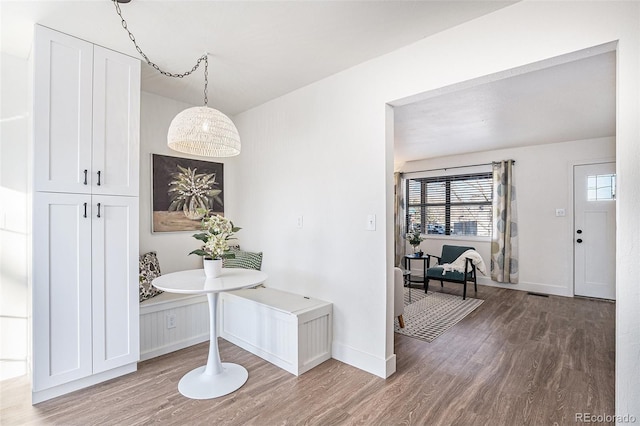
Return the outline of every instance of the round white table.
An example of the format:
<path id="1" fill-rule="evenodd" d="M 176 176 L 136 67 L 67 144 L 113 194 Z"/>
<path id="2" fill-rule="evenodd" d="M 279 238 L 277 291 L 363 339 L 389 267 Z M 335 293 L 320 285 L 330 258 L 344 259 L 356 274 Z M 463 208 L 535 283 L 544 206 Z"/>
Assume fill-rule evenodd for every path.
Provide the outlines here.
<path id="1" fill-rule="evenodd" d="M 221 363 L 217 339 L 217 310 L 219 293 L 259 285 L 267 279 L 267 274 L 263 272 L 254 270 L 230 268 L 223 268 L 221 276 L 217 278 L 206 278 L 203 269 L 189 270 L 172 273 L 161 276 L 153 280 L 152 284 L 159 289 L 167 292 L 187 294 L 206 294 L 208 299 L 210 318 L 210 345 L 207 364 L 188 372 L 180 381 L 178 387 L 179 392 L 186 397 L 194 399 L 209 399 L 226 395 L 240 388 L 247 381 L 248 373 L 244 367 L 231 363 Z"/>

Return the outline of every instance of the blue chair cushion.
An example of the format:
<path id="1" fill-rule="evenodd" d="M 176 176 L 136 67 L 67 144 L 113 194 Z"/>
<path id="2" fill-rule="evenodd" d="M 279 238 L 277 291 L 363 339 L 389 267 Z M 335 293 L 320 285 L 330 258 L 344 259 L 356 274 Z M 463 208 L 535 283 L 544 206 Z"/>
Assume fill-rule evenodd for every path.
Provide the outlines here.
<path id="1" fill-rule="evenodd" d="M 462 282 L 464 277 L 464 273 L 456 271 L 447 271 L 443 276 L 443 268 L 439 267 L 433 267 L 427 269 L 427 277 L 430 279 L 449 281 L 458 281 Z M 472 273 L 467 274 L 468 279 L 472 279 Z"/>

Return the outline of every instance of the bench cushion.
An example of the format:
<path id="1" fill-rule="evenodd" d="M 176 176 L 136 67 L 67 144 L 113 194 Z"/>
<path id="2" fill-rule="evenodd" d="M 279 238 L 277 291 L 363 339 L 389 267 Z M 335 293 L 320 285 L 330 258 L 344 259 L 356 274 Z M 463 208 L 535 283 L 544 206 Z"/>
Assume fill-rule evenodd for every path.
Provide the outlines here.
<path id="1" fill-rule="evenodd" d="M 161 274 L 159 263 L 156 252 L 152 251 L 139 256 L 139 301 L 141 302 L 160 294 L 164 292 L 152 286 L 152 280 L 160 276 Z"/>
<path id="2" fill-rule="evenodd" d="M 258 251 L 257 253 L 238 250 L 234 250 L 235 258 L 223 259 L 223 268 L 238 268 L 260 270 L 262 261 L 263 253 Z"/>

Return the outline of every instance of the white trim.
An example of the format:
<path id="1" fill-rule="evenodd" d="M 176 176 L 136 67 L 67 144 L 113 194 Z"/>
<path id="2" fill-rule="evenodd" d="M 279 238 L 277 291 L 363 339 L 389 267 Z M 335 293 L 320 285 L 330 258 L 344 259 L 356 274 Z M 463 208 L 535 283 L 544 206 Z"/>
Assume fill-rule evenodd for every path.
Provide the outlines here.
<path id="1" fill-rule="evenodd" d="M 567 297 L 573 297 L 572 289 L 564 286 L 557 286 L 544 283 L 522 282 L 516 284 L 502 283 L 498 283 L 489 279 L 488 277 L 479 277 L 477 279 L 478 285 L 522 291 Z M 468 283 L 468 293 L 473 297 L 473 293 L 472 284 Z M 470 284 L 471 286 L 471 290 L 469 290 Z"/>
<path id="2" fill-rule="evenodd" d="M 387 358 L 386 363 L 386 374 L 385 378 L 387 378 L 396 372 L 396 354 L 393 354 Z"/>
<path id="3" fill-rule="evenodd" d="M 387 365 L 390 360 L 384 359 L 357 349 L 339 342 L 333 341 L 332 346 L 332 358 L 350 365 L 382 378 L 387 378 Z"/>
<path id="4" fill-rule="evenodd" d="M 98 384 L 105 381 L 137 371 L 137 362 L 96 374 L 80 379 L 40 391 L 32 391 L 32 404 L 37 404 L 59 396 L 67 394 L 74 391 Z"/>

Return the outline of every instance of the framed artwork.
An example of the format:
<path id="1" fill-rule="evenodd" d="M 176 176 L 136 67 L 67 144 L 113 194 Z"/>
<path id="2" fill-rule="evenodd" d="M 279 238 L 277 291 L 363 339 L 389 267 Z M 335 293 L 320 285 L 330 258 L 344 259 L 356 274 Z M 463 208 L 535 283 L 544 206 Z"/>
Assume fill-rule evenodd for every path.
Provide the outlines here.
<path id="1" fill-rule="evenodd" d="M 223 182 L 223 164 L 213 162 L 152 154 L 152 232 L 196 231 L 201 229 L 201 221 L 204 209 L 213 214 L 224 215 Z"/>

